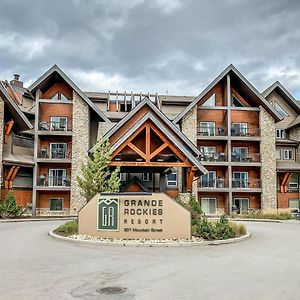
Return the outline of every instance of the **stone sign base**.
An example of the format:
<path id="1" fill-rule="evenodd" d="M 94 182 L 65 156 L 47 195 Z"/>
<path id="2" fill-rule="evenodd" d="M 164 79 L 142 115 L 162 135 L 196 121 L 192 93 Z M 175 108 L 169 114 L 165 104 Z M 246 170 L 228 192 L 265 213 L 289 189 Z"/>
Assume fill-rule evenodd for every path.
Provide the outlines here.
<path id="1" fill-rule="evenodd" d="M 86 204 L 79 212 L 78 220 L 79 224 L 78 234 L 83 235 L 87 235 L 101 238 L 122 239 L 191 239 L 191 216 L 189 211 L 188 211 L 167 195 L 163 193 L 140 193 L 136 194 L 130 193 L 125 194 L 102 194 L 97 195 Z"/>

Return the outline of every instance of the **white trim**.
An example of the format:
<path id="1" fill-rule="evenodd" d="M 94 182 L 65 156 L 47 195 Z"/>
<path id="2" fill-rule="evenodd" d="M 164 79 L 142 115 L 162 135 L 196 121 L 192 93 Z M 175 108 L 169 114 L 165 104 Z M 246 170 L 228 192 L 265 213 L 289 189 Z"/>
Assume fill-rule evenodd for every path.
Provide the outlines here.
<path id="1" fill-rule="evenodd" d="M 178 179 L 177 172 L 173 172 L 171 173 L 166 176 L 167 186 L 168 187 L 177 187 L 178 185 Z M 176 176 L 176 181 L 174 180 L 168 180 L 168 175 L 172 175 L 170 174 L 175 174 Z M 169 182 L 174 182 L 177 184 L 173 185 L 170 185 Z"/>
<path id="2" fill-rule="evenodd" d="M 54 168 L 48 170 L 48 186 L 51 187 L 61 187 L 58 185 L 50 185 L 50 177 L 52 177 L 52 181 L 54 176 L 50 176 L 50 172 L 53 171 L 64 171 L 65 175 L 61 177 L 65 177 L 66 179 L 67 175 L 67 169 L 52 169 Z M 63 184 L 62 186 L 64 186 Z"/>
<path id="3" fill-rule="evenodd" d="M 54 118 L 65 119 L 66 121 L 66 123 L 65 130 L 58 130 L 61 131 L 67 132 L 68 130 L 68 117 L 62 116 L 51 116 L 50 119 L 50 131 L 55 131 L 57 130 L 53 130 L 52 127 L 52 122 L 57 122 L 57 121 L 53 121 L 52 119 Z M 60 122 L 59 120 L 58 123 L 59 122 Z"/>
<path id="4" fill-rule="evenodd" d="M 49 157 L 52 158 L 52 151 L 51 146 L 53 145 L 57 145 L 61 144 L 66 145 L 66 149 L 65 147 L 66 153 L 64 154 L 67 154 L 68 148 L 68 143 L 61 142 L 58 142 L 54 143 L 50 143 L 50 150 L 49 148 L 50 152 L 49 150 L 50 154 L 49 152 Z M 65 158 L 67 158 L 66 156 Z"/>
<path id="5" fill-rule="evenodd" d="M 51 196 L 49 199 L 50 204 L 49 207 L 49 211 L 54 212 L 63 212 L 64 208 L 64 198 L 58 197 L 53 198 Z M 51 200 L 62 200 L 62 210 L 51 210 Z"/>
<path id="6" fill-rule="evenodd" d="M 208 200 L 209 203 L 211 199 L 212 200 L 215 202 L 215 211 L 216 212 L 212 213 L 209 212 L 205 214 L 212 215 L 213 215 L 217 213 L 217 201 L 216 197 L 201 197 L 200 200 L 200 205 L 202 212 L 204 212 L 205 213 L 202 208 L 202 200 Z M 210 209 L 208 206 L 208 210 Z"/>

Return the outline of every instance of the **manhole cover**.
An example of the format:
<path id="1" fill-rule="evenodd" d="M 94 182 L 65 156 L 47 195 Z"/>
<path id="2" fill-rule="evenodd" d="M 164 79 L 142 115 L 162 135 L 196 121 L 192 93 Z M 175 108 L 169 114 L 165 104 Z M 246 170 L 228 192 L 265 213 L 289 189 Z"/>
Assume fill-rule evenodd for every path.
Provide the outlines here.
<path id="1" fill-rule="evenodd" d="M 124 293 L 126 290 L 126 288 L 122 287 L 107 287 L 103 288 L 100 288 L 96 290 L 98 292 L 102 294 L 117 294 Z"/>

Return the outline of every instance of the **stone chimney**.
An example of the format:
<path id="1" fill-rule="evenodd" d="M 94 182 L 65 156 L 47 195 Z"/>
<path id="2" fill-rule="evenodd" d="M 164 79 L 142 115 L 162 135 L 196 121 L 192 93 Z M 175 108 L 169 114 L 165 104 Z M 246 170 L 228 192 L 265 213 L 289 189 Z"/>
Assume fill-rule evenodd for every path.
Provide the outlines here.
<path id="1" fill-rule="evenodd" d="M 10 84 L 20 87 L 23 87 L 23 83 L 24 82 L 20 81 L 20 75 L 18 74 L 14 74 L 14 79 L 10 81 Z"/>

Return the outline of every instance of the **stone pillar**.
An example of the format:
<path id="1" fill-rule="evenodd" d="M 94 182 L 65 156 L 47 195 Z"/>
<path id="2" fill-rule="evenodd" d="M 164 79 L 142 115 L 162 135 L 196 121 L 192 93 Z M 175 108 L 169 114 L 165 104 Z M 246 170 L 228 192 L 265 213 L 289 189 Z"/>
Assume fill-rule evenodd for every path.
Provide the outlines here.
<path id="1" fill-rule="evenodd" d="M 262 186 L 261 203 L 261 207 L 263 210 L 270 209 L 277 209 L 277 195 L 276 180 L 277 176 L 276 171 L 276 156 L 275 151 L 276 147 L 275 140 L 275 121 L 267 111 L 260 105 L 260 111 L 259 118 L 261 134 L 260 152 L 261 158 L 261 176 Z"/>
<path id="2" fill-rule="evenodd" d="M 300 141 L 300 127 L 296 127 L 292 128 L 289 132 L 289 138 L 293 140 Z M 297 149 L 296 157 L 295 157 L 297 162 L 300 162 L 300 144 Z"/>
<path id="3" fill-rule="evenodd" d="M 193 144 L 197 145 L 197 105 L 195 105 L 182 119 L 181 128 L 183 133 Z M 195 196 L 197 200 L 198 198 L 198 190 L 197 181 L 193 181 L 192 190 L 192 192 Z"/>
<path id="4" fill-rule="evenodd" d="M 85 198 L 80 194 L 80 190 L 79 186 L 77 182 L 77 176 L 81 174 L 81 164 L 85 161 L 88 154 L 89 149 L 90 123 L 90 114 L 89 107 L 86 103 L 77 93 L 73 92 L 73 111 L 72 130 L 73 134 L 72 139 L 72 157 L 71 180 L 70 215 L 77 215 L 78 211 L 86 202 Z"/>
<path id="5" fill-rule="evenodd" d="M 4 102 L 2 98 L 0 98 L 0 159 L 1 163 L 0 172 L 0 190 L 1 188 L 2 178 L 3 168 L 2 159 L 3 155 L 3 151 L 4 135 L 5 126 L 4 117 Z"/>

